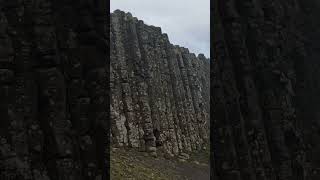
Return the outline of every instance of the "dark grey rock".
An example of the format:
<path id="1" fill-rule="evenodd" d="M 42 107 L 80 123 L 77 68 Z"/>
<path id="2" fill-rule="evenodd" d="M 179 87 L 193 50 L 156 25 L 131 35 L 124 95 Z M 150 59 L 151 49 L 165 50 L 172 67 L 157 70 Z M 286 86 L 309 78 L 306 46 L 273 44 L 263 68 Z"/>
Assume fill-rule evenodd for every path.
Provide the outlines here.
<path id="1" fill-rule="evenodd" d="M 169 41 L 167 35 L 161 33 L 161 28 L 147 25 L 130 14 L 117 10 L 111 14 L 111 52 L 111 93 L 112 135 L 112 144 L 119 146 L 137 147 L 148 152 L 152 152 L 160 150 L 169 155 L 178 155 L 182 152 L 189 152 L 201 150 L 204 145 L 209 143 L 209 62 L 203 55 L 199 58 L 189 52 L 188 49 L 172 45 Z"/>
<path id="2" fill-rule="evenodd" d="M 319 126 L 314 125 L 319 123 L 319 95 L 317 78 L 319 69 L 318 52 L 315 48 L 319 41 L 319 23 L 315 20 L 319 13 L 319 3 L 313 0 L 286 1 L 282 0 L 257 0 L 253 1 L 247 0 L 239 2 L 234 0 L 215 0 L 213 7 L 213 42 L 214 60 L 211 64 L 211 103 L 212 119 L 211 123 L 212 131 L 212 170 L 214 179 L 223 180 L 231 179 L 238 180 L 273 180 L 277 179 L 308 180 L 315 180 L 320 178 L 316 169 L 319 169 Z"/>
<path id="3" fill-rule="evenodd" d="M 1 119 L 0 126 L 0 180 L 14 179 L 21 180 L 47 180 L 51 179 L 72 180 L 106 179 L 107 169 L 105 164 L 107 157 L 105 152 L 106 144 L 100 140 L 108 141 L 107 113 L 108 109 L 107 67 L 109 59 L 106 55 L 108 41 L 106 37 L 107 12 L 104 0 L 93 4 L 88 1 L 56 1 L 46 0 L 24 1 L 0 1 L 0 115 Z"/>

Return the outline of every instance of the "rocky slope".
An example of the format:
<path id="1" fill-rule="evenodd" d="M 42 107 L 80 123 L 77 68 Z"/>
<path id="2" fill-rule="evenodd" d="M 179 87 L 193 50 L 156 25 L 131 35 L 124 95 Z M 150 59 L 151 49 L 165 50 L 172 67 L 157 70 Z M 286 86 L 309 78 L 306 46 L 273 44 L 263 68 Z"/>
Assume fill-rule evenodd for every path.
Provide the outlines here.
<path id="1" fill-rule="evenodd" d="M 319 43 L 320 27 L 317 19 L 319 12 L 319 2 L 312 0 L 245 0 L 241 1 L 231 0 L 215 0 L 213 6 L 213 34 L 212 38 L 214 59 L 211 65 L 211 81 L 212 137 L 212 172 L 215 180 L 320 180 L 320 150 L 319 142 L 320 138 L 319 113 Z"/>
<path id="2" fill-rule="evenodd" d="M 167 35 L 162 33 L 160 28 L 144 24 L 144 22 L 132 16 L 131 14 L 117 10 L 111 14 L 110 47 L 111 62 L 110 67 L 111 107 L 111 144 L 117 146 L 125 146 L 137 148 L 143 151 L 154 152 L 159 148 L 171 156 L 177 155 L 183 152 L 190 152 L 201 149 L 206 143 L 208 145 L 209 129 L 209 60 L 202 55 L 197 56 L 184 48 L 170 44 L 169 40 Z"/>

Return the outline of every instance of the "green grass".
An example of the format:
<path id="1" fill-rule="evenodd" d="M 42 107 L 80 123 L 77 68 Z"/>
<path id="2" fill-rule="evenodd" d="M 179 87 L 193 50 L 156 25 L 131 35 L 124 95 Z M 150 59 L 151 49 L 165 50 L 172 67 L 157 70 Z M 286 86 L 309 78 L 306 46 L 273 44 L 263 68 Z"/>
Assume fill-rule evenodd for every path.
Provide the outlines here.
<path id="1" fill-rule="evenodd" d="M 166 170 L 166 171 L 161 170 L 157 167 L 153 166 L 152 165 L 142 161 L 141 159 L 140 158 L 153 158 L 154 157 L 149 157 L 147 156 L 145 157 L 141 154 L 132 154 L 132 152 L 128 152 L 124 153 L 120 148 L 117 152 L 112 152 L 111 155 L 111 168 L 110 166 L 111 174 L 111 180 L 146 180 L 164 180 L 177 179 L 173 177 L 177 176 L 171 172 Z M 139 156 L 139 158 L 136 157 Z"/>
<path id="2" fill-rule="evenodd" d="M 110 170 L 111 180 L 187 180 L 194 179 L 199 180 L 198 176 L 208 177 L 203 174 L 208 174 L 209 168 L 208 169 L 209 159 L 209 150 L 204 150 L 201 152 L 190 154 L 190 159 L 185 162 L 179 162 L 179 160 L 175 158 L 171 159 L 167 159 L 163 157 L 159 151 L 159 157 L 152 157 L 151 155 L 144 152 L 140 152 L 135 149 L 126 149 L 118 148 L 111 151 L 110 161 L 111 165 Z"/>

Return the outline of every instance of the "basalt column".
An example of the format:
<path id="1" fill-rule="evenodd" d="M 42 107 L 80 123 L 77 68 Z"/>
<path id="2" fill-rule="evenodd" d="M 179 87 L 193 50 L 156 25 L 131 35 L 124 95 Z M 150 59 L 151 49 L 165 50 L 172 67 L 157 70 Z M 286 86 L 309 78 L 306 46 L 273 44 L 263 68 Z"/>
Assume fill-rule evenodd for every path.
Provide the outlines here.
<path id="1" fill-rule="evenodd" d="M 316 41 L 310 37 L 317 37 L 318 27 L 313 18 L 318 4 L 312 1 L 301 1 L 249 0 L 241 1 L 231 0 L 221 1 L 217 0 L 214 4 L 213 54 L 211 92 L 212 98 L 211 105 L 213 121 L 211 121 L 213 139 L 212 158 L 215 165 L 212 170 L 216 179 L 240 179 L 245 180 L 249 179 L 288 180 L 311 180 L 319 178 L 317 158 L 318 146 L 319 135 L 316 115 L 318 111 L 315 105 L 319 103 L 317 99 L 319 93 L 315 90 L 318 83 L 311 78 L 317 73 L 317 64 L 314 60 L 318 55 L 312 51 L 316 46 Z M 316 29 L 312 36 L 303 34 L 311 26 Z M 306 21 L 313 25 L 305 25 Z"/>
<path id="2" fill-rule="evenodd" d="M 107 173 L 105 165 L 108 134 L 108 87 L 107 26 L 107 1 L 65 1 L 61 2 L 48 0 L 37 0 L 33 1 L 0 1 L 0 38 L 1 106 L 0 180 L 19 179 L 41 179 L 45 180 L 54 179 L 66 180 L 77 179 L 105 179 Z"/>
<path id="3" fill-rule="evenodd" d="M 209 60 L 202 55 L 197 56 L 189 52 L 188 49 L 173 45 L 170 43 L 167 35 L 162 33 L 160 28 L 144 24 L 144 22 L 132 16 L 131 14 L 116 10 L 111 16 L 111 89 L 112 101 L 111 106 L 112 124 L 111 128 L 112 144 L 119 146 L 126 146 L 138 148 L 144 151 L 153 152 L 160 150 L 171 156 L 178 155 L 179 153 L 196 151 L 205 148 L 209 142 Z"/>

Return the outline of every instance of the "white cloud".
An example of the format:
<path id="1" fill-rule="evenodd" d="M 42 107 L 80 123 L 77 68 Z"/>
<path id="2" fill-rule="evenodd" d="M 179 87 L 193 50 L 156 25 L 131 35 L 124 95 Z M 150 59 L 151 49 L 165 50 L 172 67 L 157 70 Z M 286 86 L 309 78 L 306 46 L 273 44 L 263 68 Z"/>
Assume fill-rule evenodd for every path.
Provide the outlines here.
<path id="1" fill-rule="evenodd" d="M 142 20 L 147 24 L 161 27 L 163 33 L 167 33 L 171 42 L 171 43 L 189 48 L 190 52 L 197 54 L 202 53 L 206 55 L 206 57 L 210 57 L 210 0 L 111 0 L 111 12 L 117 9 L 119 9 L 123 11 L 132 13 L 132 15 Z"/>

